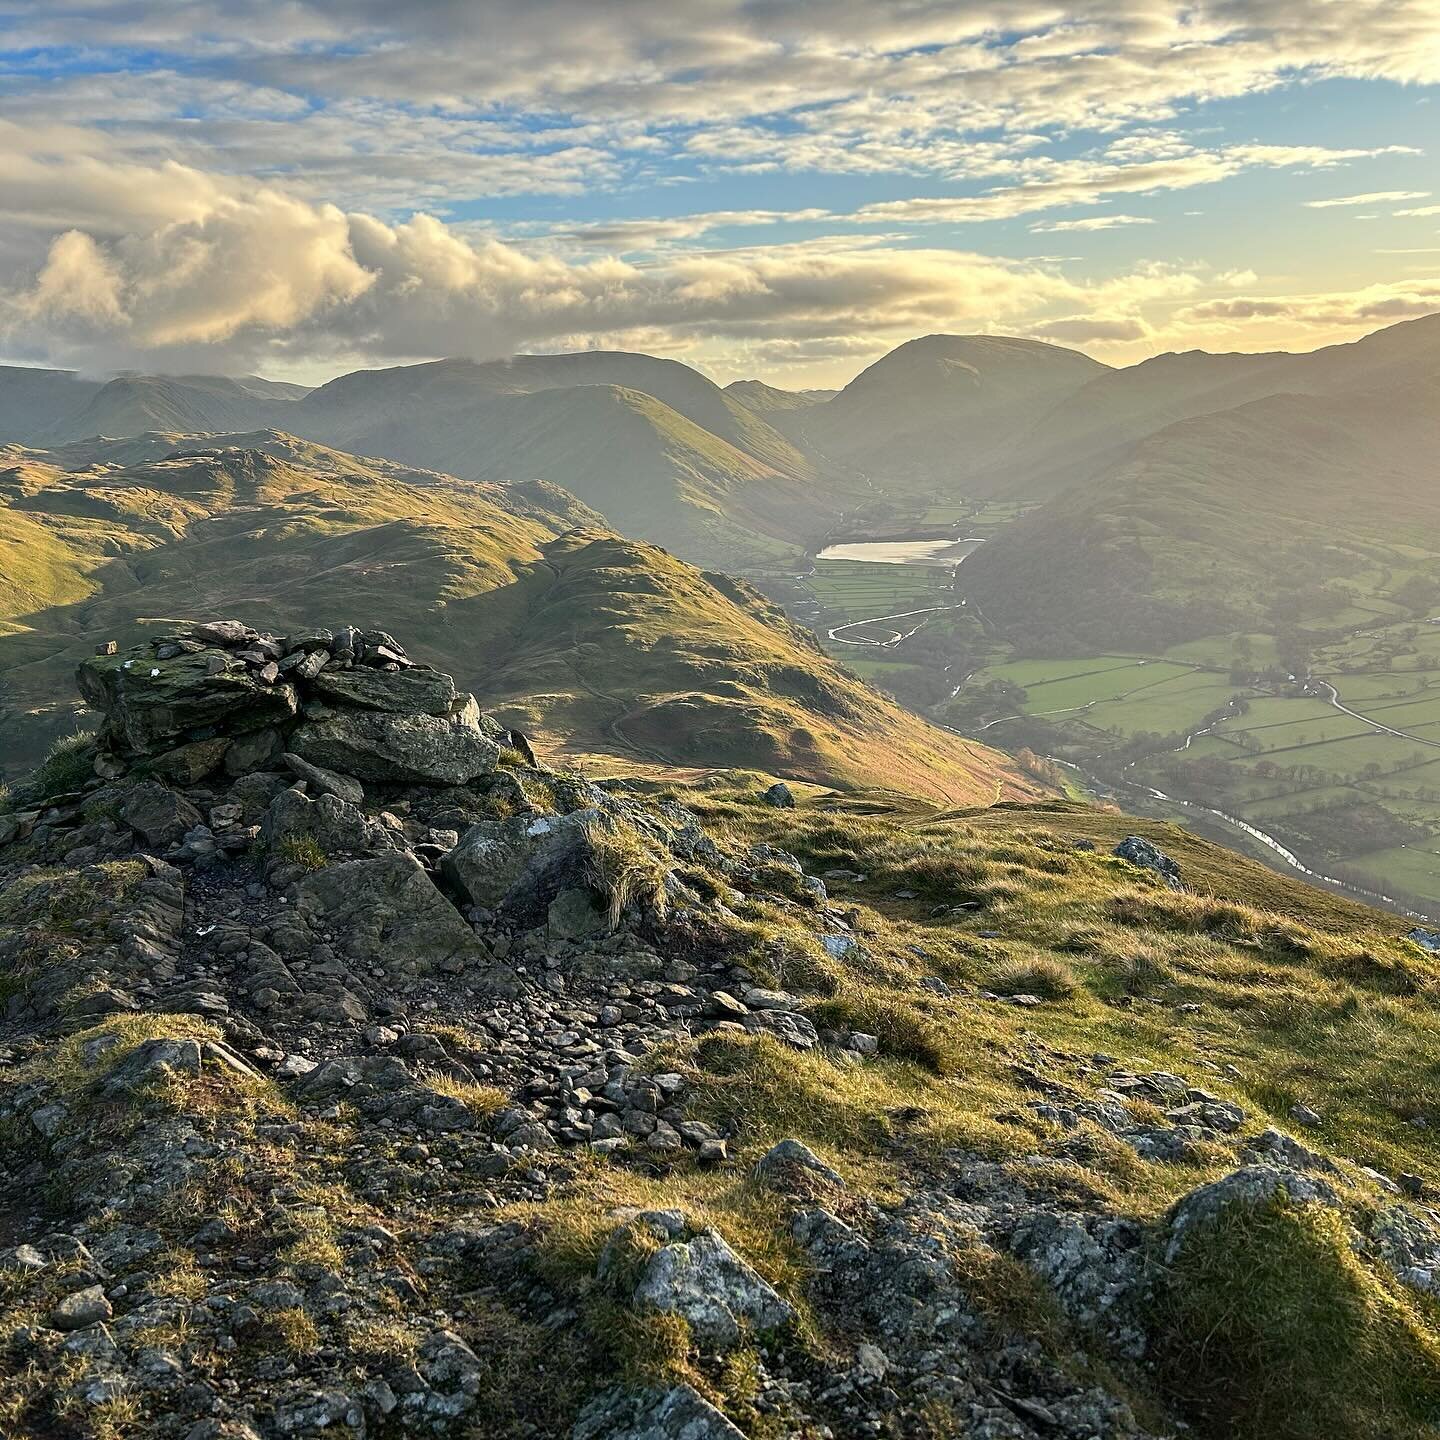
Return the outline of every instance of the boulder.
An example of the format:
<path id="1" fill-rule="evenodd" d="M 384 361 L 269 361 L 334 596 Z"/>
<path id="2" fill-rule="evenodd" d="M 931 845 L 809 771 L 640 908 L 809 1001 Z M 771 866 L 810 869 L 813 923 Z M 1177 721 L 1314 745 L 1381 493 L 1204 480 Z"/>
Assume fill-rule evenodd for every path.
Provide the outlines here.
<path id="1" fill-rule="evenodd" d="M 1114 848 L 1113 854 L 1136 866 L 1156 871 L 1171 890 L 1180 891 L 1184 889 L 1178 863 L 1151 842 L 1140 836 L 1130 835 Z"/>
<path id="2" fill-rule="evenodd" d="M 231 742 L 222 736 L 187 743 L 153 758 L 149 763 L 149 771 L 173 783 L 185 786 L 194 785 L 216 770 L 225 759 Z"/>
<path id="3" fill-rule="evenodd" d="M 105 717 L 100 732 L 101 746 L 129 759 L 172 751 L 220 725 L 231 736 L 286 722 L 296 716 L 298 704 L 295 690 L 288 684 L 267 685 L 250 674 L 243 665 L 218 648 L 206 648 L 159 662 L 147 645 L 120 654 L 86 659 L 77 669 L 77 683 L 82 697 Z"/>
<path id="4" fill-rule="evenodd" d="M 1281 1165 L 1262 1164 L 1245 1166 L 1184 1196 L 1171 1208 L 1166 1221 L 1168 1240 L 1165 1258 L 1171 1264 L 1183 1250 L 1193 1231 L 1218 1217 L 1227 1207 L 1236 1206 L 1257 1209 L 1268 1204 L 1282 1188 L 1291 1204 L 1312 1204 L 1334 1209 L 1341 1205 L 1337 1193 L 1325 1180 Z"/>
<path id="5" fill-rule="evenodd" d="M 682 1384 L 668 1389 L 648 1388 L 635 1391 L 611 1390 L 591 1401 L 580 1413 L 571 1432 L 571 1440 L 743 1440 L 743 1433 L 689 1385 Z"/>
<path id="6" fill-rule="evenodd" d="M 789 786 L 784 781 L 777 781 L 766 790 L 762 797 L 766 803 L 776 808 L 788 809 L 795 808 L 795 797 Z"/>
<path id="7" fill-rule="evenodd" d="M 442 859 L 440 869 L 443 880 L 464 902 L 487 910 L 505 909 L 523 920 L 537 920 L 546 916 L 551 902 L 564 890 L 583 887 L 588 868 L 588 826 L 601 820 L 599 810 L 580 810 L 564 816 L 518 816 L 502 821 L 482 821 L 470 827 L 451 851 Z"/>
<path id="8" fill-rule="evenodd" d="M 384 825 L 333 794 L 322 794 L 313 800 L 294 788 L 281 791 L 272 801 L 261 823 L 261 836 L 281 860 L 286 859 L 286 847 L 310 840 L 329 858 L 391 853 L 401 847 L 398 838 Z"/>
<path id="9" fill-rule="evenodd" d="M 131 787 L 120 803 L 120 816 L 151 848 L 158 848 L 179 842 L 187 832 L 204 821 L 201 812 L 185 798 L 158 782 L 142 781 Z"/>
<path id="10" fill-rule="evenodd" d="M 292 752 L 286 752 L 281 758 L 291 773 L 320 793 L 332 794 L 354 806 L 362 805 L 365 797 L 363 786 L 355 779 L 310 763 Z"/>
<path id="11" fill-rule="evenodd" d="M 303 878 L 294 885 L 295 912 L 312 927 L 337 933 L 337 942 L 351 959 L 395 973 L 415 975 L 436 971 L 469 972 L 489 988 L 510 989 L 514 979 L 491 958 L 489 951 L 435 886 L 419 861 L 404 852 L 385 857 L 330 865 Z"/>
<path id="12" fill-rule="evenodd" d="M 826 1164 L 804 1143 L 794 1138 L 786 1138 L 778 1142 L 757 1161 L 754 1170 L 755 1179 L 783 1188 L 791 1177 L 799 1173 L 807 1173 L 817 1177 L 832 1185 L 843 1188 L 845 1183 L 842 1177 L 832 1168 Z"/>
<path id="13" fill-rule="evenodd" d="M 293 734 L 289 751 L 314 765 L 369 782 L 387 784 L 463 785 L 495 770 L 499 756 L 498 746 L 482 734 L 473 704 L 457 715 L 397 714 L 372 710 L 330 710 L 303 723 Z"/>
<path id="14" fill-rule="evenodd" d="M 637 1306 L 683 1317 L 696 1339 L 707 1348 L 726 1351 L 740 1344 L 747 1330 L 757 1332 L 779 1328 L 793 1320 L 793 1308 L 751 1267 L 736 1254 L 718 1233 L 708 1230 L 688 1242 L 676 1242 L 663 1246 L 652 1258 L 633 1297 Z"/>
<path id="15" fill-rule="evenodd" d="M 452 713 L 457 701 L 457 691 L 452 677 L 439 671 L 418 669 L 391 671 L 360 667 L 347 670 L 323 669 L 316 674 L 310 687 L 313 693 L 329 701 L 364 709 L 405 714 L 426 714 L 443 717 Z"/>

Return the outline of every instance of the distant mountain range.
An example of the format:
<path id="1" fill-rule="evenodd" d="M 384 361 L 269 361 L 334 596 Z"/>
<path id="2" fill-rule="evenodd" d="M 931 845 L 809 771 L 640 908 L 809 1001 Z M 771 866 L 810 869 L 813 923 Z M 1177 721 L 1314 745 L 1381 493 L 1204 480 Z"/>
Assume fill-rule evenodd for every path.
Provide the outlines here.
<path id="1" fill-rule="evenodd" d="M 49 447 L 63 465 L 144 462 L 206 435 L 274 429 L 344 453 L 489 484 L 541 479 L 569 491 L 600 526 L 669 548 L 683 559 L 732 571 L 783 571 L 849 511 L 853 529 L 877 498 L 913 507 L 963 497 L 1006 497 L 1045 502 L 967 562 L 966 585 L 1005 634 L 1033 652 L 1160 644 L 1227 629 L 1261 628 L 1288 580 L 1274 560 L 1288 546 L 1342 536 L 1394 540 L 1436 521 L 1436 387 L 1440 382 L 1440 316 L 1428 316 L 1308 354 L 1170 354 L 1118 371 L 1065 348 L 1017 338 L 930 336 L 898 347 L 837 393 L 784 391 L 754 380 L 721 387 L 679 362 L 619 352 L 520 357 L 482 364 L 460 359 L 351 373 L 313 390 L 247 377 L 121 375 L 103 384 L 58 371 L 0 369 L 0 440 Z"/>

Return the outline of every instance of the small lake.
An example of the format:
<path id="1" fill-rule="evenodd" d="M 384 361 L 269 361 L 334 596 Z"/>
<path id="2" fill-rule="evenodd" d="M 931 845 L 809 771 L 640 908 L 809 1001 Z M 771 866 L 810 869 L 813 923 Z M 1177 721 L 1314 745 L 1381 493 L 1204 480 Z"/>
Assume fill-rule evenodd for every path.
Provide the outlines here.
<path id="1" fill-rule="evenodd" d="M 860 540 L 833 544 L 820 551 L 817 559 L 861 561 L 878 563 L 940 565 L 961 563 L 983 540 L 972 537 L 963 539 L 912 539 Z"/>

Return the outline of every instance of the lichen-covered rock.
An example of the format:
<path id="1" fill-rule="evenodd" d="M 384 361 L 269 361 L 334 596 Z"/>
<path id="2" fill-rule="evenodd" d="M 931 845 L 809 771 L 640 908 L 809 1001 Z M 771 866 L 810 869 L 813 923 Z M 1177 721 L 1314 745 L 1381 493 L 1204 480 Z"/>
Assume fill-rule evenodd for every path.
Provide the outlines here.
<path id="1" fill-rule="evenodd" d="M 506 908 L 525 918 L 543 916 L 560 891 L 584 884 L 589 852 L 587 828 L 601 819 L 599 810 L 582 810 L 559 816 L 518 816 L 502 821 L 482 821 L 469 828 L 441 862 L 440 871 L 446 883 L 464 902 L 489 910 Z"/>
<path id="2" fill-rule="evenodd" d="M 635 1391 L 613 1390 L 596 1398 L 582 1410 L 571 1433 L 571 1440 L 743 1440 L 743 1433 L 687 1384 L 666 1389 L 650 1388 Z"/>
<path id="3" fill-rule="evenodd" d="M 129 788 L 119 804 L 120 817 L 153 848 L 161 848 L 180 841 L 189 830 L 202 823 L 202 814 L 189 800 L 158 782 L 142 781 Z"/>
<path id="4" fill-rule="evenodd" d="M 238 734 L 289 721 L 297 712 L 297 697 L 292 685 L 265 683 L 220 648 L 205 648 L 160 661 L 146 646 L 125 653 L 88 659 L 77 668 L 77 681 L 82 697 L 104 716 L 100 736 L 101 746 L 125 758 L 165 753 L 199 737 L 195 733 L 223 724 L 228 733 Z"/>
<path id="5" fill-rule="evenodd" d="M 322 794 L 313 800 L 294 788 L 280 792 L 272 801 L 261 823 L 261 836 L 281 860 L 297 846 L 309 842 L 327 857 L 334 859 L 395 852 L 400 846 L 393 832 L 352 805 L 332 794 Z"/>
<path id="6" fill-rule="evenodd" d="M 666 1244 L 653 1256 L 635 1292 L 635 1305 L 682 1317 L 702 1346 L 724 1351 L 739 1344 L 747 1330 L 758 1332 L 778 1328 L 793 1320 L 793 1308 L 715 1232 L 708 1230 L 689 1241 Z"/>
<path id="7" fill-rule="evenodd" d="M 400 853 L 381 858 L 330 865 L 303 878 L 294 885 L 296 914 L 313 928 L 328 929 L 337 935 L 339 945 L 352 960 L 380 966 L 393 975 L 419 975 L 438 970 L 465 975 L 473 982 L 487 987 L 509 988 L 511 977 L 435 886 L 414 855 Z"/>
<path id="8" fill-rule="evenodd" d="M 1171 1209 L 1167 1218 L 1167 1263 L 1172 1262 L 1183 1250 L 1189 1236 L 1196 1228 L 1214 1219 L 1230 1206 L 1259 1207 L 1269 1203 L 1282 1188 L 1291 1203 L 1319 1205 L 1338 1209 L 1340 1202 L 1335 1189 L 1325 1181 L 1305 1173 L 1278 1165 L 1250 1165 L 1239 1169 L 1184 1196 Z"/>
<path id="9" fill-rule="evenodd" d="M 1170 890 L 1179 891 L 1184 889 L 1178 863 L 1150 841 L 1141 836 L 1129 835 L 1112 851 L 1116 856 L 1132 864 L 1158 873 Z"/>
<path id="10" fill-rule="evenodd" d="M 307 719 L 291 736 L 290 751 L 313 764 L 368 782 L 393 784 L 464 785 L 492 772 L 499 762 L 499 747 L 481 733 L 477 712 L 467 708 L 458 715 L 398 714 L 373 710 L 336 710 Z"/>
<path id="11" fill-rule="evenodd" d="M 370 710 L 407 714 L 427 714 L 441 717 L 450 715 L 456 707 L 457 693 L 453 678 L 441 672 L 416 668 L 394 671 L 358 667 L 347 670 L 325 669 L 316 675 L 311 686 L 315 694 L 328 701 Z"/>

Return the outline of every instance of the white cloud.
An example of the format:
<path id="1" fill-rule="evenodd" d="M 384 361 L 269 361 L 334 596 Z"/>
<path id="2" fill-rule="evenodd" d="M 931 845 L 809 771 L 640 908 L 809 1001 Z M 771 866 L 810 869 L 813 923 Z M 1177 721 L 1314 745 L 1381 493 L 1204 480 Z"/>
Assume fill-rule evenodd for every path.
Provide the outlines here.
<path id="1" fill-rule="evenodd" d="M 1396 217 L 1427 217 L 1440 215 L 1440 204 L 1401 209 L 1393 212 Z"/>
<path id="2" fill-rule="evenodd" d="M 1029 226 L 1031 233 L 1052 233 L 1101 231 L 1138 225 L 1148 225 L 1156 223 L 1153 218 L 1121 214 L 1107 214 L 1066 221 L 1043 221 Z"/>
<path id="3" fill-rule="evenodd" d="M 1429 191 L 1380 191 L 1314 200 L 1304 202 L 1308 208 L 1319 209 L 1379 204 L 1427 198 Z"/>

